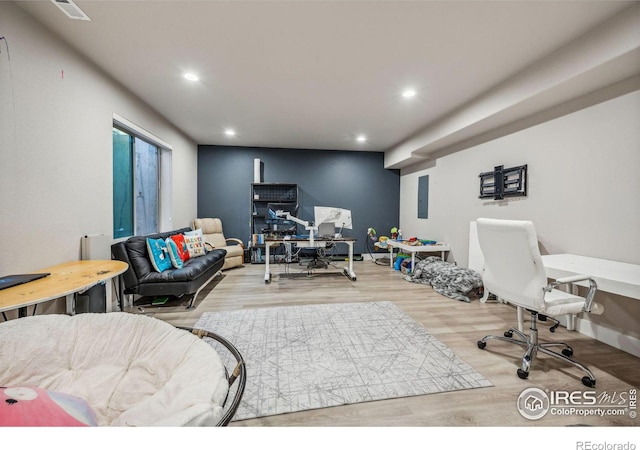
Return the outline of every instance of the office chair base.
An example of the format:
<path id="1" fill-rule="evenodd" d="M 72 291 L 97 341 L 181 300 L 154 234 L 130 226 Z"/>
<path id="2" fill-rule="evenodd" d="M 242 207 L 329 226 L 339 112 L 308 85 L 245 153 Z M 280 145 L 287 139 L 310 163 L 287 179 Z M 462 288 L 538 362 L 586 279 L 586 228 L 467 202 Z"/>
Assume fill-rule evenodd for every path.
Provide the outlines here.
<path id="1" fill-rule="evenodd" d="M 549 328 L 550 332 L 554 333 L 559 326 L 560 325 L 560 321 L 552 317 L 548 316 L 539 313 L 537 314 L 538 320 L 545 322 L 549 320 L 555 323 Z"/>
<path id="2" fill-rule="evenodd" d="M 577 367 L 587 373 L 581 380 L 584 385 L 588 387 L 595 387 L 596 379 L 593 373 L 585 366 L 579 362 L 572 359 L 573 353 L 572 347 L 563 342 L 538 342 L 538 337 L 536 324 L 537 314 L 532 312 L 530 332 L 528 336 L 516 329 L 512 328 L 506 331 L 503 336 L 488 335 L 477 342 L 478 349 L 486 349 L 487 340 L 492 339 L 498 340 L 527 347 L 522 359 L 521 367 L 517 369 L 517 376 L 522 379 L 527 379 L 529 375 L 531 365 L 538 351 L 550 356 L 560 359 Z M 550 347 L 559 347 L 563 347 L 561 353 L 551 350 Z"/>
<path id="3" fill-rule="evenodd" d="M 317 259 L 318 260 L 313 260 L 308 263 L 306 267 L 308 268 L 306 269 L 327 269 L 328 267 L 328 263 L 324 261 Z"/>

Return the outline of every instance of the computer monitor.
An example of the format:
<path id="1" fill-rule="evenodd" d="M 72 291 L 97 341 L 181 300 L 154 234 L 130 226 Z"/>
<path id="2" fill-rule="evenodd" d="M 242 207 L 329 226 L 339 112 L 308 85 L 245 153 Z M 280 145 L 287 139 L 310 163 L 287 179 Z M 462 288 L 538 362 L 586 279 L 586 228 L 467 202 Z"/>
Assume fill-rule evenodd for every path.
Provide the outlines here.
<path id="1" fill-rule="evenodd" d="M 334 223 L 336 228 L 343 228 L 352 229 L 352 224 L 351 211 L 346 209 L 331 207 L 314 206 L 314 224 L 318 226 L 323 223 Z"/>

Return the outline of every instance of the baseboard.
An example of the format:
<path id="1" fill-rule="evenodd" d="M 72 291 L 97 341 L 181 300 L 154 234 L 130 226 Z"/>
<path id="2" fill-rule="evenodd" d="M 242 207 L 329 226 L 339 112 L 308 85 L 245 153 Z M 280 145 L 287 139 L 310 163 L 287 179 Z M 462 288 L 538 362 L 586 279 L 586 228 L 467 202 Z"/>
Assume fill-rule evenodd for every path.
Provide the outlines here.
<path id="1" fill-rule="evenodd" d="M 632 336 L 625 335 L 619 331 L 596 324 L 587 320 L 576 318 L 576 330 L 582 334 L 586 335 L 606 344 L 640 358 L 640 339 Z"/>
<path id="2" fill-rule="evenodd" d="M 366 253 L 361 255 L 364 261 L 365 260 L 371 260 L 384 258 L 389 259 L 389 252 L 379 252 L 377 253 Z"/>
<path id="3" fill-rule="evenodd" d="M 344 261 L 348 260 L 348 254 L 336 254 L 334 255 L 330 255 L 330 259 L 333 261 Z M 360 254 L 354 254 L 353 256 L 353 260 L 356 261 L 363 261 L 364 257 Z"/>

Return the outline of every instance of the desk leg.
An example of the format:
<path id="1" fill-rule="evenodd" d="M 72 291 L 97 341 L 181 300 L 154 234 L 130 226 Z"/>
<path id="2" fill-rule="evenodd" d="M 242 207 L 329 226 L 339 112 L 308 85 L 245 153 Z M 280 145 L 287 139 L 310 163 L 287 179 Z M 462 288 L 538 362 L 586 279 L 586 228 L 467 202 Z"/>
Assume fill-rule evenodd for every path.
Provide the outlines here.
<path id="1" fill-rule="evenodd" d="M 124 294 L 124 288 L 122 275 L 119 275 L 116 279 L 116 295 L 120 302 L 120 308 L 123 312 L 127 306 L 133 307 L 133 296 L 128 294 Z"/>
<path id="2" fill-rule="evenodd" d="M 524 311 L 522 307 L 517 307 L 517 319 L 518 329 L 519 331 L 524 333 Z"/>
<path id="3" fill-rule="evenodd" d="M 348 251 L 348 257 L 349 259 L 348 266 L 343 269 L 344 273 L 353 281 L 357 280 L 356 279 L 356 275 L 353 270 L 353 242 L 345 242 L 348 246 L 349 250 Z"/>
<path id="4" fill-rule="evenodd" d="M 518 306 L 516 307 L 517 315 L 517 328 L 519 331 L 524 333 L 524 308 Z M 497 297 L 497 301 L 500 303 L 508 304 L 508 302 L 504 301 L 501 297 Z"/>
<path id="5" fill-rule="evenodd" d="M 76 314 L 75 306 L 75 294 L 71 293 L 73 294 L 70 294 L 66 295 L 66 312 L 68 315 L 72 315 L 72 316 Z"/>
<path id="6" fill-rule="evenodd" d="M 411 271 L 412 273 L 415 269 L 415 252 L 412 251 L 411 254 Z"/>
<path id="7" fill-rule="evenodd" d="M 266 242 L 268 243 L 265 243 L 265 267 L 264 282 L 266 283 L 270 283 L 271 279 L 270 266 L 270 243 Z"/>
<path id="8" fill-rule="evenodd" d="M 566 317 L 566 326 L 567 330 L 572 331 L 576 330 L 575 329 L 575 323 L 576 315 L 574 314 L 567 314 Z M 575 283 L 571 283 L 567 286 L 569 290 L 573 295 L 578 295 L 578 287 Z"/>
<path id="9" fill-rule="evenodd" d="M 112 312 L 112 294 L 112 281 L 108 279 L 105 283 L 105 312 L 107 313 Z"/>
<path id="10" fill-rule="evenodd" d="M 390 268 L 392 269 L 394 268 L 393 255 L 393 247 L 389 245 L 387 245 L 389 250 Z"/>
<path id="11" fill-rule="evenodd" d="M 568 331 L 574 331 L 575 329 L 575 321 L 576 315 L 574 314 L 567 314 L 566 317 L 567 322 L 567 326 L 566 326 Z"/>

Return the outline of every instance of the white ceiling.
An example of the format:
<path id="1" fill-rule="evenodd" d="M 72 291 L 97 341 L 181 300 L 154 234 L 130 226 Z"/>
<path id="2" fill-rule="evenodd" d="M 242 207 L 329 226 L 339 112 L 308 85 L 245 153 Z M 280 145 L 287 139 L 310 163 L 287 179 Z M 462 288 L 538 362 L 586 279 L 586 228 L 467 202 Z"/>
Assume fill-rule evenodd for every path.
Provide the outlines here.
<path id="1" fill-rule="evenodd" d="M 17 2 L 22 8 L 200 144 L 209 144 L 291 148 L 385 151 L 394 148 L 438 120 L 635 3 L 612 1 L 210 1 L 75 1 L 92 21 L 69 20 L 50 0 Z M 182 77 L 185 70 L 197 73 L 201 80 L 193 84 Z M 419 93 L 409 100 L 399 95 L 408 86 Z M 228 126 L 238 132 L 232 139 L 223 134 Z M 357 134 L 365 134 L 368 139 L 364 144 L 355 142 Z"/>

